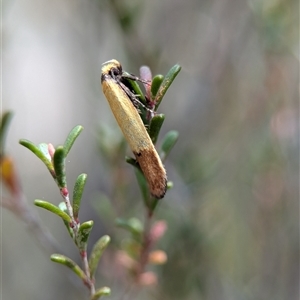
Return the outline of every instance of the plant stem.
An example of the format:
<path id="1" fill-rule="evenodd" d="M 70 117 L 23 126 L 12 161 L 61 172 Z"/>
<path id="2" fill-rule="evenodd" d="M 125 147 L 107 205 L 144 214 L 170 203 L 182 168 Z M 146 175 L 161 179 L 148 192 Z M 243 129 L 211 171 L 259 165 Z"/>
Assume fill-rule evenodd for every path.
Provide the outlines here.
<path id="1" fill-rule="evenodd" d="M 140 255 L 139 266 L 138 265 L 137 280 L 144 271 L 148 261 L 148 257 L 152 242 L 149 234 L 151 226 L 152 214 L 147 211 L 147 213 L 145 219 L 144 231 L 142 247 Z"/>
<path id="2" fill-rule="evenodd" d="M 80 225 L 79 219 L 75 220 L 72 205 L 70 201 L 69 193 L 67 189 L 66 188 L 63 194 L 61 191 L 61 195 L 62 195 L 68 211 L 68 213 L 71 218 L 71 223 L 70 225 L 73 231 L 73 235 L 74 237 L 73 239 L 76 245 L 78 244 L 76 242 L 78 238 L 78 232 Z M 87 255 L 87 251 L 85 249 L 84 251 L 80 251 L 80 255 L 82 260 L 83 269 L 86 276 L 85 283 L 85 285 L 89 288 L 90 294 L 92 297 L 95 293 L 95 287 L 93 279 L 91 277 L 90 272 Z"/>

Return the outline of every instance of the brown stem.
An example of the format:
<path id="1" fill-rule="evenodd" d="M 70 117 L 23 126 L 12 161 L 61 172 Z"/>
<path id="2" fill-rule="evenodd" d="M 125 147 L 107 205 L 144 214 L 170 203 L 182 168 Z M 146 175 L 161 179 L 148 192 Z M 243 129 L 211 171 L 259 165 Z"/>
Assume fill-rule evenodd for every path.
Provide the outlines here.
<path id="1" fill-rule="evenodd" d="M 137 279 L 138 279 L 140 275 L 144 272 L 148 261 L 149 252 L 152 245 L 152 242 L 150 236 L 150 230 L 151 226 L 152 214 L 147 213 L 145 220 L 144 233 L 142 247 L 140 254 L 140 258 L 137 273 Z"/>

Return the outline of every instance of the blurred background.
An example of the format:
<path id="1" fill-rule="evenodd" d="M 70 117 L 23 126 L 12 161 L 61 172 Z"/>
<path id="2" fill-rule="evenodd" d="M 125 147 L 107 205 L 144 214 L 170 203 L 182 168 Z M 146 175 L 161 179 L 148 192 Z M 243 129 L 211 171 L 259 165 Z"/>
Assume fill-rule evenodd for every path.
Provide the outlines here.
<path id="1" fill-rule="evenodd" d="M 110 299 L 198 299 L 202 300 L 265 299 L 299 299 L 299 4 L 297 0 L 225 0 L 221 1 L 181 0 L 148 1 L 110 0 L 72 1 L 14 0 L 2 2 L 2 111 L 11 110 L 14 114 L 7 136 L 6 151 L 14 160 L 26 199 L 33 213 L 41 218 L 43 227 L 49 229 L 57 241 L 62 252 L 78 262 L 78 254 L 62 223 L 56 216 L 33 206 L 33 199 L 44 199 L 57 204 L 61 199 L 57 188 L 45 167 L 33 154 L 18 144 L 19 139 L 26 138 L 36 143 L 45 142 L 60 145 L 74 125 L 81 124 L 85 128 L 70 153 L 67 168 L 69 188 L 73 187 L 76 177 L 83 172 L 89 174 L 80 216 L 82 221 L 93 219 L 95 223 L 92 235 L 93 242 L 105 233 L 111 235 L 113 241 L 105 253 L 96 278 L 98 287 L 106 285 L 112 288 Z M 179 132 L 179 139 L 166 162 L 168 178 L 175 183 L 158 208 L 156 220 L 167 220 L 168 229 L 158 246 L 168 254 L 166 265 L 153 268 L 158 277 L 158 285 L 129 293 L 127 287 L 127 274 L 119 270 L 113 255 L 127 233 L 114 226 L 114 217 L 143 217 L 144 209 L 132 167 L 125 163 L 122 142 L 122 137 L 102 92 L 100 84 L 101 63 L 113 58 L 119 60 L 127 72 L 138 74 L 140 65 L 148 65 L 154 74 L 165 74 L 177 62 L 183 68 L 167 93 L 159 110 L 167 116 L 160 136 L 173 129 Z M 6 209 L 1 209 L 1 299 L 87 299 L 87 291 L 80 281 L 64 267 L 50 262 L 51 249 L 42 249 L 22 221 Z M 9 192 L 3 187 L 2 194 L 9 198 Z"/>

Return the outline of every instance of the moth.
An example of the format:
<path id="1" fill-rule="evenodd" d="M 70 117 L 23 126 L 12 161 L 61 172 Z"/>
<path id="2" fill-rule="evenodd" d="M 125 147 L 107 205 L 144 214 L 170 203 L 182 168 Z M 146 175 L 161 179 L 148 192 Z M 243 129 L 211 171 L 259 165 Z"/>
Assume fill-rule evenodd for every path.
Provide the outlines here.
<path id="1" fill-rule="evenodd" d="M 109 104 L 115 118 L 139 165 L 147 181 L 151 195 L 157 199 L 163 198 L 167 189 L 167 176 L 166 171 L 158 154 L 147 131 L 136 106 L 137 102 L 139 102 L 137 95 L 134 94 L 126 84 L 126 78 L 128 78 L 128 74 L 123 72 L 121 64 L 117 60 L 113 59 L 104 63 L 102 66 L 101 83 L 103 92 Z M 137 77 L 131 76 L 130 79 L 134 80 L 138 80 Z"/>

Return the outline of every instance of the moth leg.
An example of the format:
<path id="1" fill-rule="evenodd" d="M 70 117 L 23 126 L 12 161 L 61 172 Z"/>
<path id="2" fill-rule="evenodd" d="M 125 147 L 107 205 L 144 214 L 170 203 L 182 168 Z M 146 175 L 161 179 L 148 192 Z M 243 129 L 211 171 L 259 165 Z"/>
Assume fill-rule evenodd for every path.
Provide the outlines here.
<path id="1" fill-rule="evenodd" d="M 133 93 L 124 83 L 120 82 L 119 83 L 119 84 L 124 91 L 130 99 L 135 107 L 138 109 L 139 107 L 140 106 L 144 108 L 146 110 L 152 114 L 150 115 L 154 114 L 154 111 L 149 108 L 142 103 L 138 98 L 139 95 Z"/>

